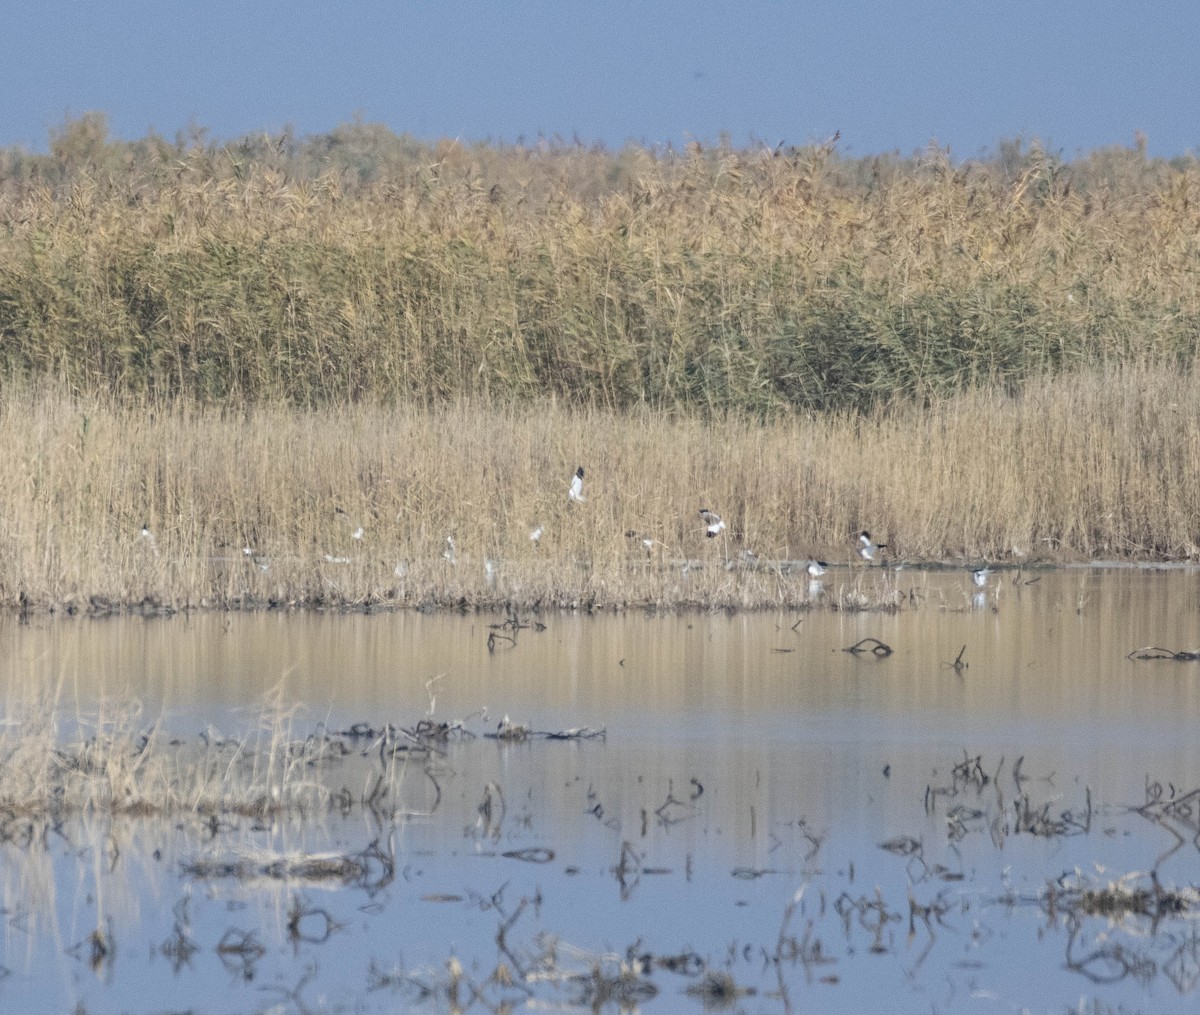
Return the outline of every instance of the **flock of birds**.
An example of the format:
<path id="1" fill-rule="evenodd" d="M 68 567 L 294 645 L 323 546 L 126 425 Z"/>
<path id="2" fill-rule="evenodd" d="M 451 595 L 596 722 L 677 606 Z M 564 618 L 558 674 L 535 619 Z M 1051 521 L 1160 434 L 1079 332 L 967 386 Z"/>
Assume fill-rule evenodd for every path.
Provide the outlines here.
<path id="1" fill-rule="evenodd" d="M 882 562 L 882 551 L 888 548 L 888 543 L 876 543 L 868 530 L 862 530 L 857 537 L 857 554 L 867 563 Z M 704 506 L 698 511 L 708 539 L 715 538 L 728 527 L 718 513 Z M 581 503 L 586 501 L 583 491 L 585 471 L 581 465 L 571 478 L 568 490 L 568 504 Z M 810 591 L 820 591 L 819 579 L 828 572 L 829 564 L 824 561 L 813 559 L 805 562 L 804 568 L 811 580 Z M 978 589 L 986 589 L 993 571 L 990 567 L 982 566 L 971 571 L 972 584 Z M 626 532 L 626 537 L 638 539 L 647 550 L 662 544 L 651 536 L 631 531 Z M 535 545 L 539 544 L 545 530 L 543 525 L 538 524 L 530 531 L 529 538 Z"/>
<path id="2" fill-rule="evenodd" d="M 868 530 L 862 530 L 857 537 L 857 554 L 866 563 L 883 562 L 883 551 L 888 548 L 888 543 L 876 543 Z M 707 538 L 714 538 L 727 529 L 726 523 L 717 512 L 705 507 L 698 510 Z M 830 564 L 813 558 L 805 562 L 804 568 L 810 579 L 810 593 L 820 592 L 821 584 L 819 579 L 827 573 Z M 583 492 L 585 469 L 580 465 L 571 478 L 568 489 L 568 504 L 585 503 L 587 499 Z M 971 571 L 972 582 L 977 589 L 986 589 L 994 570 L 984 565 Z M 455 540 L 452 534 L 446 536 L 442 557 L 450 565 L 458 564 Z M 270 569 L 267 559 L 247 544 L 241 552 L 264 572 Z M 160 555 L 157 542 L 147 523 L 141 528 L 140 537 L 148 545 L 155 556 Z M 651 536 L 643 535 L 631 530 L 626 533 L 627 537 L 638 539 L 648 552 L 657 545 L 664 545 Z M 545 533 L 545 527 L 539 523 L 529 533 L 529 540 L 537 547 Z M 347 564 L 351 563 L 352 558 L 325 554 L 325 562 Z M 496 564 L 488 558 L 484 565 L 490 582 L 495 578 Z M 363 526 L 357 525 L 351 534 L 352 540 L 362 540 L 365 534 Z M 397 575 L 402 577 L 407 571 L 407 564 L 403 563 L 396 568 Z M 757 559 L 748 551 L 743 551 L 743 558 L 752 560 Z M 348 519 L 345 511 L 340 507 L 335 509 L 338 515 Z"/>

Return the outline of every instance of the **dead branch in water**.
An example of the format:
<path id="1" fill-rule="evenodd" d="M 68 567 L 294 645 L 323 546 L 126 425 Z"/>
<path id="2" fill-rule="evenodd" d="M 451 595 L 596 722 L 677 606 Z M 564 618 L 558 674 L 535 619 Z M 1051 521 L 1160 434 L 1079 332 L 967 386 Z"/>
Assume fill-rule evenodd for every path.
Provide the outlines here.
<path id="1" fill-rule="evenodd" d="M 607 733 L 605 728 L 595 729 L 587 726 L 570 728 L 559 731 L 537 731 L 524 724 L 512 722 L 506 719 L 499 724 L 496 731 L 482 734 L 484 738 L 512 742 L 522 742 L 529 739 L 558 740 L 590 740 L 595 739 L 606 740 Z"/>
<path id="2" fill-rule="evenodd" d="M 1200 659 L 1200 651 L 1175 651 L 1159 647 L 1150 646 L 1137 649 L 1128 654 L 1126 658 L 1142 661 L 1149 660 L 1195 661 Z"/>
<path id="3" fill-rule="evenodd" d="M 842 650 L 855 655 L 861 654 L 872 653 L 878 658 L 885 658 L 893 653 L 893 649 L 885 643 L 873 637 L 868 637 Z"/>
<path id="4" fill-rule="evenodd" d="M 965 662 L 964 657 L 967 646 L 964 644 L 955 659 L 952 663 L 943 663 L 942 665 L 952 667 L 959 675 L 964 669 L 969 668 L 969 664 Z"/>

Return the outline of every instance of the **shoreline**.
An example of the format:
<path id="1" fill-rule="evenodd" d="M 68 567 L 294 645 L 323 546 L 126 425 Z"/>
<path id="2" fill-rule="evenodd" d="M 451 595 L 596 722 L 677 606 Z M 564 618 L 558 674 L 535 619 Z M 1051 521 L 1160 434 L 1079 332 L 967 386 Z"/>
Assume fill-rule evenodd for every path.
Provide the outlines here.
<path id="1" fill-rule="evenodd" d="M 13 605 L 0 605 L 0 615 L 15 616 L 23 622 L 33 617 L 99 619 L 122 617 L 160 619 L 201 614 L 241 613 L 350 614 L 362 615 L 400 613 L 503 615 L 597 614 L 698 615 L 713 613 L 760 613 L 775 610 L 797 613 L 819 610 L 850 613 L 895 612 L 922 607 L 912 580 L 920 576 L 961 574 L 965 582 L 974 568 L 986 563 L 995 584 L 1028 585 L 1055 571 L 1200 572 L 1200 560 L 1121 560 L 1057 561 L 1041 559 L 1021 562 L 903 561 L 886 565 L 833 564 L 816 591 L 802 572 L 804 561 L 759 561 L 754 568 L 725 568 L 691 561 L 691 573 L 718 572 L 727 578 L 757 574 L 777 581 L 775 597 L 748 598 L 744 593 L 739 603 L 727 587 L 723 596 L 712 599 L 682 595 L 668 600 L 605 600 L 584 594 L 527 593 L 520 599 L 500 594 L 452 595 L 434 588 L 418 596 L 387 589 L 369 598 L 351 599 L 313 589 L 287 599 L 246 594 L 223 601 L 169 602 L 149 594 L 120 601 L 96 594 L 54 602 L 35 602 L 26 598 Z"/>

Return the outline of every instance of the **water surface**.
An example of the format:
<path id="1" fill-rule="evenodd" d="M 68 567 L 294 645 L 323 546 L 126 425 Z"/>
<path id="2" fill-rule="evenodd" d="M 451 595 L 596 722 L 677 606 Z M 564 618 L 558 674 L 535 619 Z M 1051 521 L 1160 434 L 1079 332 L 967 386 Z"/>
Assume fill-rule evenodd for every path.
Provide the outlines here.
<path id="1" fill-rule="evenodd" d="M 489 1003 L 599 1005 L 595 983 L 566 977 L 632 960 L 646 991 L 625 1000 L 648 1010 L 700 1010 L 697 969 L 728 973 L 747 993 L 735 1001 L 744 1010 L 859 1011 L 884 999 L 894 1011 L 1063 1011 L 1084 1001 L 1132 1010 L 1193 1004 L 1200 956 L 1188 913 L 1155 922 L 1127 911 L 1111 919 L 1071 910 L 1072 891 L 1154 869 L 1160 887 L 1190 890 L 1198 860 L 1189 810 L 1167 806 L 1200 786 L 1198 663 L 1128 659 L 1140 646 L 1197 649 L 1200 576 L 1192 570 L 1091 569 L 1001 574 L 980 602 L 964 571 L 900 572 L 905 605 L 894 613 L 527 615 L 523 630 L 495 631 L 496 615 L 294 615 L 282 613 L 0 623 L 10 698 L 46 687 L 83 716 L 100 702 L 139 701 L 144 718 L 184 735 L 253 727 L 265 698 L 296 706 L 295 733 L 460 718 L 471 733 L 404 778 L 407 814 L 382 824 L 360 809 L 264 823 L 239 818 L 216 834 L 197 816 L 165 822 L 86 818 L 28 837 L 6 824 L 2 1002 L 35 1010 L 394 1010 L 398 1007 L 454 1008 L 449 958 L 464 968 L 458 1003 L 466 1007 L 469 980 Z M 333 853 L 364 858 L 372 873 L 348 885 L 278 875 L 239 879 L 197 876 L 198 860 L 258 855 Z M 506 716 L 535 730 L 604 729 L 604 739 L 510 743 L 484 738 Z M 377 760 L 359 754 L 315 776 L 363 792 Z M 893 649 L 887 657 L 843 651 L 866 637 Z M 94 930 L 115 947 L 97 957 Z M 228 949 L 249 933 L 257 949 Z M 499 966 L 527 980 L 508 986 Z"/>

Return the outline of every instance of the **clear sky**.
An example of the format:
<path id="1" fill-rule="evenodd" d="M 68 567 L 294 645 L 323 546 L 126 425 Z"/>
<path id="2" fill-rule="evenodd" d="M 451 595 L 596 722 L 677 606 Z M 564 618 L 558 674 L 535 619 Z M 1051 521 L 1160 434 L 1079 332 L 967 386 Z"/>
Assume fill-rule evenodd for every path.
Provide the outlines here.
<path id="1" fill-rule="evenodd" d="M 592 143 L 712 141 L 725 131 L 737 142 L 807 144 L 841 131 L 843 154 L 910 153 L 936 139 L 961 159 L 994 149 L 1001 138 L 1038 136 L 1067 156 L 1111 144 L 1133 145 L 1135 130 L 1145 133 L 1152 155 L 1200 154 L 1200 4 L 1193 0 L 942 0 L 804 0 L 738 3 L 733 0 L 528 0 L 414 3 L 397 0 L 35 0 L 0 0 L 0 142 L 45 151 L 49 129 L 92 109 L 106 112 L 113 135 L 133 139 L 152 129 L 168 137 L 195 123 L 222 140 L 291 124 L 299 135 L 324 132 L 357 116 L 424 139 L 509 140 L 555 135 Z"/>

